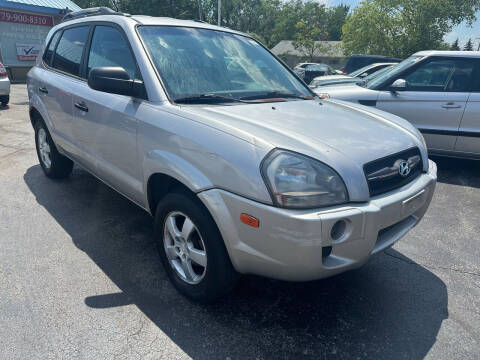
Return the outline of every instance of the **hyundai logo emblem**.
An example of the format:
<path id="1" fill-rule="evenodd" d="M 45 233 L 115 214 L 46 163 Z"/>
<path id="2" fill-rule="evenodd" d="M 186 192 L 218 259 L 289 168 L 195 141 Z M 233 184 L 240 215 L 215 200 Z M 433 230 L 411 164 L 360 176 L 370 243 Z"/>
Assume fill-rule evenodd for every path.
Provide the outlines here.
<path id="1" fill-rule="evenodd" d="M 398 171 L 399 175 L 403 177 L 407 177 L 410 174 L 411 170 L 409 163 L 406 161 L 401 161 L 399 165 Z"/>

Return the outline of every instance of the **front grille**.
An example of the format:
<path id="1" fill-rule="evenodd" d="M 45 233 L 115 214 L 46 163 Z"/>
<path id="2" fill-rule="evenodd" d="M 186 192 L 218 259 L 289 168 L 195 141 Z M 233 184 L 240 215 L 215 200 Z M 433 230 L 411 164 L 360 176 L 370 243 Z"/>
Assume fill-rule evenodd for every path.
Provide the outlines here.
<path id="1" fill-rule="evenodd" d="M 370 162 L 364 165 L 364 171 L 368 184 L 371 197 L 372 196 L 378 195 L 395 189 L 405 185 L 417 178 L 422 172 L 423 164 L 420 152 L 418 148 L 411 148 L 411 149 L 394 154 L 387 157 Z M 405 170 L 407 168 L 410 170 Z"/>

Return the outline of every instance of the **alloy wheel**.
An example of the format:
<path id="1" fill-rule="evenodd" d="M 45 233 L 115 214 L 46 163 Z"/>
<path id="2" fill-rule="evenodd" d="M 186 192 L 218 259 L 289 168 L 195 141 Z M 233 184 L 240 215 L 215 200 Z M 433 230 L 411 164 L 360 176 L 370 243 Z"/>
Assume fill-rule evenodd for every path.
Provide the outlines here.
<path id="1" fill-rule="evenodd" d="M 43 164 L 46 168 L 50 168 L 51 166 L 51 151 L 50 146 L 48 143 L 46 131 L 42 128 L 41 127 L 38 131 L 38 146 L 41 160 Z"/>
<path id="2" fill-rule="evenodd" d="M 166 256 L 171 266 L 178 276 L 184 281 L 189 284 L 197 284 L 202 281 L 205 275 L 207 267 L 207 256 L 205 244 L 197 228 L 191 219 L 181 212 L 172 212 L 167 215 L 165 220 L 163 232 L 163 239 Z"/>

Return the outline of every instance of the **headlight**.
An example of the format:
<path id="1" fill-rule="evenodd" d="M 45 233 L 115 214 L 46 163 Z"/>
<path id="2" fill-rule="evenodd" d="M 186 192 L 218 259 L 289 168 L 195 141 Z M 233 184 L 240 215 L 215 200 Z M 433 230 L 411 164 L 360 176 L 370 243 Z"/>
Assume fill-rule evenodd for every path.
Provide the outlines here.
<path id="1" fill-rule="evenodd" d="M 311 158 L 293 152 L 280 150 L 275 150 L 269 154 L 263 162 L 261 170 L 276 206 L 287 208 L 315 208 L 336 205 L 344 203 L 348 201 L 348 195 L 344 182 L 334 170 L 325 164 Z"/>

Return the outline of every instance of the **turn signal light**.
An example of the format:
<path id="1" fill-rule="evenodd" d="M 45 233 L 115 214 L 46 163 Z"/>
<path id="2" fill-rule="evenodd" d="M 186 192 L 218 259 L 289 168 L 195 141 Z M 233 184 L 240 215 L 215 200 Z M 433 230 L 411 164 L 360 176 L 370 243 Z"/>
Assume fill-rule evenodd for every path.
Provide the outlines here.
<path id="1" fill-rule="evenodd" d="M 250 215 L 243 213 L 240 216 L 241 222 L 252 227 L 258 228 L 259 226 L 259 220 L 256 218 Z"/>

